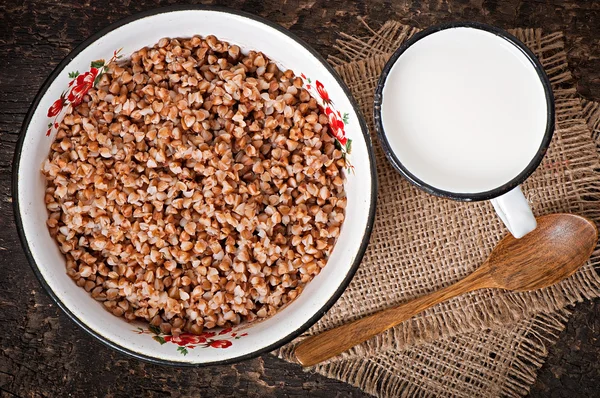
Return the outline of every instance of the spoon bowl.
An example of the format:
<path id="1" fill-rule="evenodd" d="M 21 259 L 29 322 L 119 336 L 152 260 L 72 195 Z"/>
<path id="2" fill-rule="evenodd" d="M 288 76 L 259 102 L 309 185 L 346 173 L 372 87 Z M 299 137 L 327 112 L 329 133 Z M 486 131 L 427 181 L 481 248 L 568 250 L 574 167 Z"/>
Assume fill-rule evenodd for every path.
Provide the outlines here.
<path id="1" fill-rule="evenodd" d="M 572 275 L 591 255 L 598 240 L 598 230 L 595 223 L 583 217 L 572 214 L 551 214 L 537 218 L 537 229 L 520 239 L 516 239 L 509 234 L 499 242 L 487 260 L 474 274 L 489 272 L 490 286 L 515 291 L 527 291 L 539 289 L 552 285 Z"/>

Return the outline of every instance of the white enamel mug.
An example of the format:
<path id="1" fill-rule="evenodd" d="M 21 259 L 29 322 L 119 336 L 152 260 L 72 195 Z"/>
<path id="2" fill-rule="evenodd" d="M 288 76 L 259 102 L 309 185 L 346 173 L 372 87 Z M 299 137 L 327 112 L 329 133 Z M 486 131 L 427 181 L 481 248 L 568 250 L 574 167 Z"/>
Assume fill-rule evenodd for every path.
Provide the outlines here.
<path id="1" fill-rule="evenodd" d="M 435 26 L 414 35 L 393 54 L 382 72 L 375 95 L 374 119 L 380 141 L 388 159 L 397 170 L 412 183 L 431 194 L 460 201 L 490 200 L 501 219 L 514 237 L 519 238 L 537 228 L 534 215 L 519 185 L 537 168 L 546 152 L 554 132 L 554 102 L 550 83 L 540 63 L 532 52 L 516 38 L 503 30 L 479 23 L 461 22 Z"/>

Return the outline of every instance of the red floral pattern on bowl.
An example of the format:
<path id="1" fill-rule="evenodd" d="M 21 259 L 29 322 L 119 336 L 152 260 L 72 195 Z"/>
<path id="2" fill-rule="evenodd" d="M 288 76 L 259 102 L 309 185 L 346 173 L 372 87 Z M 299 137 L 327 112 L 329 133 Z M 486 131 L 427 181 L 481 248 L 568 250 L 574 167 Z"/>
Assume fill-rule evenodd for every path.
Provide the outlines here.
<path id="1" fill-rule="evenodd" d="M 346 137 L 345 127 L 348 123 L 349 114 L 347 113 L 342 114 L 335 106 L 323 84 L 318 80 L 313 81 L 303 73 L 301 73 L 301 77 L 303 80 L 305 89 L 310 93 L 312 97 L 316 99 L 323 111 L 327 116 L 329 120 L 329 124 L 332 135 L 334 136 L 347 161 L 347 155 L 351 153 L 352 148 L 351 146 L 352 140 Z"/>
<path id="2" fill-rule="evenodd" d="M 108 71 L 109 65 L 115 62 L 123 56 L 120 53 L 122 48 L 113 52 L 113 56 L 107 61 L 103 59 L 90 62 L 90 70 L 82 74 L 77 71 L 73 72 L 69 72 L 68 76 L 72 79 L 69 84 L 67 89 L 61 94 L 60 98 L 53 102 L 47 113 L 47 118 L 53 118 L 52 122 L 48 123 L 47 127 L 46 136 L 50 136 L 52 132 L 58 129 L 60 122 L 69 108 L 78 106 L 83 100 L 85 96 L 91 88 L 96 86 L 102 75 Z"/>
<path id="3" fill-rule="evenodd" d="M 184 356 L 188 354 L 188 349 L 201 348 L 227 348 L 233 345 L 232 341 L 248 335 L 247 333 L 241 333 L 234 332 L 232 328 L 223 329 L 219 332 L 205 332 L 199 335 L 188 333 L 182 333 L 176 336 L 162 333 L 158 327 L 149 324 L 148 330 L 140 327 L 135 332 L 139 334 L 151 334 L 153 339 L 162 345 L 167 343 L 178 344 L 177 351 Z"/>

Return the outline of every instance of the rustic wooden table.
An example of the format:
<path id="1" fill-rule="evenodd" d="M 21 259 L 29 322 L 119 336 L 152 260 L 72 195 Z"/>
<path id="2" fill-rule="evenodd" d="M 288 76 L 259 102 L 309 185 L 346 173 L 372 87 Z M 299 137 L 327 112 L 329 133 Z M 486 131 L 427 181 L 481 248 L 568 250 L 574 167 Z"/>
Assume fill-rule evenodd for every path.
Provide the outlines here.
<path id="1" fill-rule="evenodd" d="M 10 192 L 11 162 L 21 123 L 30 104 L 43 80 L 69 51 L 94 32 L 125 16 L 173 2 L 153 0 L 93 1 L 1 0 L 0 5 L 0 276 L 0 397 L 123 396 L 216 396 L 220 397 L 319 396 L 353 397 L 366 396 L 360 390 L 340 382 L 302 371 L 300 366 L 289 364 L 268 355 L 236 365 L 198 369 L 178 369 L 149 365 L 114 352 L 84 333 L 55 306 L 36 280 L 20 247 L 13 219 Z M 361 27 L 356 17 L 364 17 L 375 28 L 388 19 L 394 19 L 420 27 L 451 20 L 473 20 L 490 23 L 503 28 L 522 27 L 540 27 L 548 31 L 562 30 L 567 34 L 570 63 L 574 69 L 579 93 L 587 98 L 600 100 L 600 2 L 576 0 L 356 0 L 231 0 L 212 2 L 261 15 L 290 29 L 325 55 L 332 54 L 337 32 L 356 33 Z M 531 392 L 531 396 L 597 396 L 600 377 L 600 343 L 597 334 L 600 329 L 600 301 L 578 304 L 557 345 L 552 348 Z"/>

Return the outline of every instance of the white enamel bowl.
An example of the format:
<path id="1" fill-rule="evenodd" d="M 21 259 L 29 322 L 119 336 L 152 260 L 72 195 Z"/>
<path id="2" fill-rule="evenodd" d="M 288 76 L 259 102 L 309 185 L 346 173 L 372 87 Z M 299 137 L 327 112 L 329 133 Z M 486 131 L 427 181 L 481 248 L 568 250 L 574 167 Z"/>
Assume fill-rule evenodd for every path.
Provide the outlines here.
<path id="1" fill-rule="evenodd" d="M 356 103 L 343 83 L 327 62 L 305 43 L 280 26 L 244 13 L 224 9 L 186 6 L 154 10 L 121 20 L 86 40 L 62 61 L 42 86 L 24 121 L 13 164 L 13 199 L 16 222 L 24 250 L 40 282 L 56 302 L 79 326 L 107 345 L 135 357 L 157 363 L 180 365 L 200 365 L 229 363 L 256 356 L 279 347 L 299 335 L 319 319 L 341 295 L 357 269 L 366 248 L 374 220 L 376 192 L 376 175 L 374 157 L 367 128 Z M 338 241 L 325 268 L 293 303 L 265 321 L 241 326 L 234 330 L 201 337 L 184 336 L 179 338 L 155 334 L 146 324 L 129 323 L 112 315 L 66 275 L 65 260 L 46 228 L 47 213 L 44 203 L 45 182 L 40 170 L 56 132 L 46 136 L 47 126 L 55 120 L 47 116 L 51 106 L 70 85 L 69 71 L 89 71 L 91 61 L 110 58 L 114 51 L 122 47 L 125 56 L 142 47 L 152 45 L 164 37 L 187 37 L 211 35 L 240 46 L 244 52 L 253 49 L 263 52 L 282 67 L 306 76 L 305 84 L 318 80 L 326 90 L 341 118 L 345 119 L 344 134 L 353 144 L 349 158 L 355 173 L 348 173 L 346 188 L 348 199 L 346 218 Z"/>

